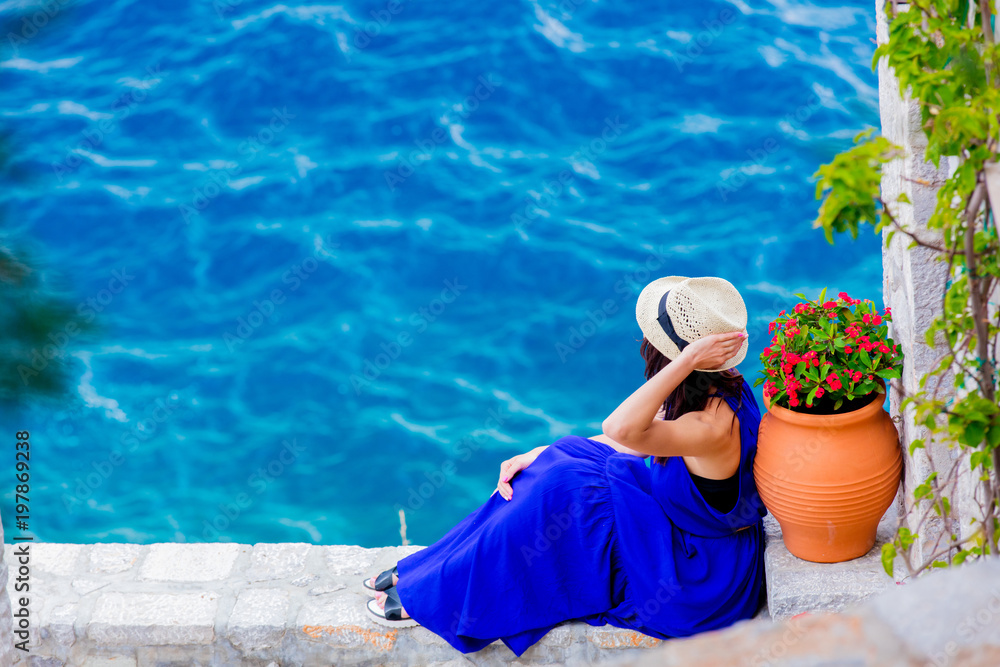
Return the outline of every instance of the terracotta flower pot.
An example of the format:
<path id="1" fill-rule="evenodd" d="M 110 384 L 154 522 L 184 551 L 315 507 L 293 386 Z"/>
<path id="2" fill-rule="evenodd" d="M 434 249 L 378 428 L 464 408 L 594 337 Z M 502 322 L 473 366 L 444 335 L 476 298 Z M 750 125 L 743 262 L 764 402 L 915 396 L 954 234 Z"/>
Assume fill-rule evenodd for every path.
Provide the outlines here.
<path id="1" fill-rule="evenodd" d="M 785 545 L 794 556 L 814 562 L 841 562 L 862 556 L 874 546 L 878 523 L 894 499 L 901 479 L 902 455 L 898 442 L 898 433 L 889 415 L 882 407 L 885 394 L 877 391 L 866 406 L 847 413 L 830 415 L 813 415 L 796 412 L 765 402 L 768 412 L 761 418 L 754 472 L 759 493 L 765 505 L 781 526 Z"/>

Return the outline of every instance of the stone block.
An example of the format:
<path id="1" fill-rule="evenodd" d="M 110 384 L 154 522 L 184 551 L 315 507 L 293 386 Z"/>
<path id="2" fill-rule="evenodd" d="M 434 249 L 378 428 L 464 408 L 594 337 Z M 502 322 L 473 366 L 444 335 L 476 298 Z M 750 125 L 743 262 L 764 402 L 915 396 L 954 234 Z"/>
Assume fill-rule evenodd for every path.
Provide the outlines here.
<path id="1" fill-rule="evenodd" d="M 310 599 L 303 604 L 298 613 L 296 621 L 296 632 L 299 639 L 324 644 L 334 648 L 369 648 L 380 652 L 392 650 L 400 632 L 406 632 L 405 628 L 395 629 L 382 626 L 371 620 L 365 605 L 369 598 L 359 593 L 345 592 Z"/>
<path id="2" fill-rule="evenodd" d="M 136 657 L 129 655 L 123 655 L 121 656 L 88 656 L 83 664 L 83 667 L 137 667 Z"/>
<path id="3" fill-rule="evenodd" d="M 376 549 L 368 549 L 358 546 L 336 545 L 321 547 L 327 570 L 332 576 L 362 576 L 369 573 L 376 555 Z"/>
<path id="4" fill-rule="evenodd" d="M 74 579 L 71 585 L 74 592 L 81 596 L 84 596 L 92 592 L 108 586 L 111 582 L 107 579 L 89 578 L 83 579 Z"/>
<path id="5" fill-rule="evenodd" d="M 208 644 L 214 640 L 214 624 L 219 602 L 219 595 L 213 592 L 164 594 L 106 592 L 97 599 L 87 627 L 87 636 L 93 642 L 107 646 L 140 646 Z M 182 545 L 188 547 L 201 545 Z"/>
<path id="6" fill-rule="evenodd" d="M 906 641 L 909 647 L 932 658 L 936 665 L 949 665 L 971 664 L 958 659 L 962 653 L 975 649 L 989 650 L 1000 657 L 1000 562 L 993 560 L 974 563 L 947 571 L 931 571 L 912 583 L 897 587 L 892 595 L 875 598 L 866 605 L 866 609 Z"/>
<path id="7" fill-rule="evenodd" d="M 661 644 L 662 640 L 632 630 L 628 630 L 608 625 L 597 627 L 587 627 L 586 636 L 590 642 L 603 649 L 651 648 Z"/>
<path id="8" fill-rule="evenodd" d="M 242 545 L 229 543 L 217 544 L 158 543 L 151 545 L 139 573 L 140 579 L 156 581 L 195 582 L 220 581 L 226 579 L 230 574 Z"/>
<path id="9" fill-rule="evenodd" d="M 289 604 L 289 594 L 282 589 L 247 589 L 240 593 L 228 623 L 228 639 L 238 648 L 245 651 L 253 651 L 280 645 L 285 633 Z"/>
<path id="10" fill-rule="evenodd" d="M 69 647 L 73 645 L 76 639 L 74 626 L 78 613 L 78 606 L 75 602 L 54 607 L 41 616 L 41 626 L 55 642 L 64 647 Z"/>
<path id="11" fill-rule="evenodd" d="M 260 581 L 280 579 L 299 575 L 304 571 L 307 557 L 312 546 L 304 543 L 277 544 L 273 543 L 262 543 L 254 545 L 251 557 L 251 564 L 247 576 L 250 581 Z"/>
<path id="12" fill-rule="evenodd" d="M 88 561 L 88 571 L 92 573 L 111 574 L 128 571 L 136 564 L 146 547 L 140 545 L 111 543 L 113 544 L 96 544 L 92 546 Z"/>
<path id="13" fill-rule="evenodd" d="M 770 615 L 775 620 L 784 620 L 805 612 L 840 611 L 855 603 L 892 588 L 896 582 L 885 573 L 881 560 L 881 545 L 890 539 L 895 528 L 898 509 L 895 501 L 880 524 L 875 546 L 861 558 L 839 563 L 814 563 L 797 558 L 788 551 L 781 538 L 781 528 L 771 515 L 765 516 L 765 566 L 767 586 L 767 604 Z"/>
<path id="14" fill-rule="evenodd" d="M 44 573 L 62 576 L 68 576 L 74 573 L 79 555 L 87 545 L 75 544 L 67 544 L 32 542 L 29 550 L 33 577 L 39 573 Z M 9 552 L 12 557 L 16 547 L 10 547 Z"/>

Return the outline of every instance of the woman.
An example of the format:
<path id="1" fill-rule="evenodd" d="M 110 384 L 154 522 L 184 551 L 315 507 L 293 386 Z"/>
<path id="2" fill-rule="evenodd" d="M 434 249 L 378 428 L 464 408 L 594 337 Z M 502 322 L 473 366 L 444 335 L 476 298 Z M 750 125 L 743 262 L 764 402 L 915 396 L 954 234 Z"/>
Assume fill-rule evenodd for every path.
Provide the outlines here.
<path id="1" fill-rule="evenodd" d="M 390 625 L 424 625 L 462 652 L 478 651 L 499 638 L 519 656 L 559 623 L 570 620 L 628 628 L 659 638 L 679 637 L 722 627 L 755 615 L 763 585 L 763 508 L 751 475 L 760 413 L 747 382 L 734 369 L 747 351 L 746 308 L 737 290 L 725 279 L 670 276 L 648 284 L 638 297 L 636 313 L 644 338 L 640 351 L 646 362 L 646 381 L 603 421 L 603 434 L 589 438 L 569 436 L 503 462 L 497 487 L 490 499 L 434 544 L 399 561 L 397 567 L 363 583 L 376 594 L 368 606 L 378 622 Z"/>

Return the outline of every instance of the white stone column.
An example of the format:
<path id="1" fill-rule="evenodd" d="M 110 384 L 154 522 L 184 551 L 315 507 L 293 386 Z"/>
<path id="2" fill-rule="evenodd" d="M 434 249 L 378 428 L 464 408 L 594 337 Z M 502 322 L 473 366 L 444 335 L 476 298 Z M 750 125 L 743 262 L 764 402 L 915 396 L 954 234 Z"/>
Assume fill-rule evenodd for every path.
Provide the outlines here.
<path id="1" fill-rule="evenodd" d="M 885 304 L 892 310 L 891 334 L 905 356 L 900 384 L 907 394 L 920 391 L 919 379 L 938 365 L 948 348 L 942 337 L 931 347 L 925 343 L 925 332 L 936 315 L 942 313 L 942 299 L 947 279 L 947 264 L 935 260 L 936 252 L 922 247 L 909 248 L 912 239 L 897 232 L 888 246 L 883 245 L 883 292 Z M 921 117 L 918 105 L 910 99 L 900 97 L 898 81 L 883 59 L 878 65 L 880 116 L 883 136 L 904 148 L 906 156 L 884 166 L 881 185 L 883 200 L 892 201 L 904 193 L 912 204 L 899 204 L 892 209 L 898 222 L 922 239 L 943 245 L 940 234 L 925 227 L 935 209 L 938 190 L 954 169 L 954 159 L 943 158 L 938 168 L 925 160 L 926 138 L 921 128 Z M 912 508 L 912 492 L 935 468 L 944 476 L 961 452 L 942 443 L 936 443 L 905 457 L 904 500 L 906 504 L 903 522 L 914 531 L 920 516 Z M 951 519 L 965 526 L 978 513 L 973 499 L 974 483 L 966 465 L 958 470 L 963 473 L 949 493 L 953 510 Z M 890 391 L 890 410 L 897 423 L 903 447 L 907 450 L 914 439 L 927 438 L 927 429 L 914 424 L 913 409 L 899 415 L 900 393 Z M 912 556 L 914 564 L 929 557 L 935 541 L 947 527 L 942 519 L 934 517 L 923 525 Z M 888 22 L 882 8 L 884 0 L 876 0 L 878 44 L 885 43 L 888 38 Z M 949 372 L 941 378 L 941 398 L 954 397 L 954 381 Z M 888 231 L 883 231 L 883 242 Z"/>
<path id="2" fill-rule="evenodd" d="M 12 611 L 9 596 L 7 592 L 8 572 L 4 556 L 3 532 L 2 523 L 0 523 L 0 665 L 13 665 L 13 652 L 12 639 L 13 635 L 12 618 Z"/>

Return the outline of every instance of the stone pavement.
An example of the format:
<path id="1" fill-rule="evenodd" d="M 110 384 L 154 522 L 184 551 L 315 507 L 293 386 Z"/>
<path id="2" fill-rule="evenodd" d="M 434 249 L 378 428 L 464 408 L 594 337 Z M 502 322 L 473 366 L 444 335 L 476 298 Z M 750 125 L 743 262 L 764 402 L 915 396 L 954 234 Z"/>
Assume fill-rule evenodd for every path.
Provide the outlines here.
<path id="1" fill-rule="evenodd" d="M 31 547 L 31 654 L 13 651 L 16 663 L 35 666 L 132 667 L 151 665 L 437 665 L 575 664 L 604 662 L 661 644 L 658 640 L 630 631 L 579 624 L 561 625 L 519 659 L 500 642 L 466 657 L 423 628 L 390 629 L 372 622 L 364 606 L 369 598 L 359 579 L 385 569 L 420 547 L 365 548 L 354 546 L 320 546 L 292 543 L 248 545 L 163 543 L 150 545 L 34 543 Z M 5 561 L 10 565 L 13 549 L 6 545 Z M 9 580 L 7 594 L 20 597 Z"/>
<path id="2" fill-rule="evenodd" d="M 16 663 L 43 666 L 249 665 L 275 667 L 291 665 L 520 665 L 617 663 L 628 664 L 783 665 L 1000 665 L 1000 563 L 969 566 L 954 572 L 937 572 L 912 584 L 896 587 L 888 577 L 871 579 L 871 554 L 850 564 L 817 565 L 782 556 L 771 525 L 772 566 L 787 569 L 787 581 L 769 572 L 782 586 L 815 585 L 811 593 L 771 591 L 783 615 L 804 607 L 823 610 L 838 609 L 852 600 L 877 594 L 845 614 L 798 616 L 782 624 L 770 622 L 765 608 L 758 619 L 691 639 L 662 642 L 634 632 L 576 623 L 558 627 L 518 660 L 501 642 L 471 655 L 462 655 L 424 628 L 389 629 L 372 622 L 363 607 L 368 598 L 358 579 L 386 568 L 418 547 L 319 546 L 306 544 L 33 544 L 31 548 L 31 601 L 32 653 L 13 652 Z M 6 545 L 5 560 L 9 567 L 14 549 Z M 19 597 L 9 580 L 7 594 Z M 994 662 L 976 662 L 984 654 Z M 878 594 L 888 580 L 888 594 Z"/>
<path id="3" fill-rule="evenodd" d="M 789 553 L 781 537 L 781 528 L 770 514 L 764 518 L 766 539 L 765 560 L 769 612 L 775 621 L 785 620 L 804 612 L 835 612 L 895 587 L 895 580 L 887 575 L 881 562 L 881 545 L 892 540 L 897 524 L 898 511 L 895 502 L 886 513 L 879 525 L 876 544 L 865 556 L 846 562 L 821 564 L 802 560 Z M 904 570 L 901 560 L 897 559 L 896 573 Z"/>
<path id="4" fill-rule="evenodd" d="M 743 622 L 725 630 L 702 634 L 693 638 L 664 642 L 662 646 L 618 663 L 619 667 L 767 667 L 997 667 L 1000 663 L 1000 562 L 996 558 L 947 571 L 933 570 L 911 584 L 897 586 L 839 614 L 807 614 L 779 623 Z"/>

